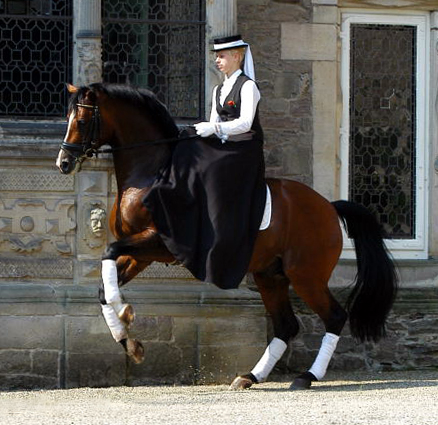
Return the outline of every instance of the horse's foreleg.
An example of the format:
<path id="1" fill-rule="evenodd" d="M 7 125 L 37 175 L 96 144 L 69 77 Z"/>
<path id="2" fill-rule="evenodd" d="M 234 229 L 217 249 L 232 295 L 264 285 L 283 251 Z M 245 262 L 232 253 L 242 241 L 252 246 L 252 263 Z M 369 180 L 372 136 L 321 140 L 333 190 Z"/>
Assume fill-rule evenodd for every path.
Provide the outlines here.
<path id="1" fill-rule="evenodd" d="M 123 239 L 113 243 L 108 246 L 103 256 L 102 263 L 102 277 L 105 302 L 111 305 L 121 319 L 127 321 L 128 326 L 133 319 L 132 307 L 127 304 L 123 303 L 119 287 L 125 284 L 135 276 L 154 260 L 158 260 L 162 256 L 168 256 L 168 252 L 165 248 L 159 236 L 151 230 L 149 230 Z"/>
<path id="2" fill-rule="evenodd" d="M 117 265 L 115 260 L 111 259 L 102 259 L 102 270 L 103 292 L 106 304 L 111 306 L 115 311 L 120 318 L 124 313 L 127 308 L 127 304 L 122 302 L 122 297 L 121 293 L 119 289 L 119 283 Z"/>
<path id="3" fill-rule="evenodd" d="M 306 273 L 306 277 L 301 279 L 296 276 L 292 278 L 294 288 L 296 292 L 323 321 L 326 329 L 326 333 L 322 340 L 321 345 L 316 358 L 311 367 L 308 371 L 296 377 L 291 385 L 291 389 L 306 389 L 310 387 L 312 382 L 321 380 L 325 375 L 330 361 L 334 353 L 339 340 L 339 336 L 344 326 L 347 319 L 347 314 L 345 311 L 334 298 L 327 287 L 327 283 L 324 279 L 320 280 L 321 284 L 310 283 L 311 273 Z M 311 282 L 316 282 L 319 280 L 314 280 Z"/>
<path id="4" fill-rule="evenodd" d="M 119 287 L 125 284 L 135 276 L 154 260 L 170 257 L 161 240 L 157 234 L 148 230 L 144 232 L 110 244 L 106 250 L 102 260 L 102 278 L 103 284 L 100 290 L 99 296 L 102 306 L 103 315 L 114 339 L 121 343 L 127 353 L 135 363 L 141 363 L 144 358 L 144 349 L 140 342 L 129 338 L 127 329 L 132 323 L 135 316 L 133 308 L 130 304 L 124 303 Z"/>
<path id="5" fill-rule="evenodd" d="M 134 322 L 135 316 L 133 308 L 130 304 L 124 302 L 119 287 L 124 285 L 132 279 L 146 267 L 151 263 L 149 262 L 139 262 L 135 259 L 129 256 L 120 256 L 115 263 L 114 260 L 107 259 L 102 261 L 102 276 L 103 284 L 99 289 L 99 297 L 101 304 L 107 306 L 104 309 L 104 317 L 108 317 L 107 322 L 110 329 L 114 329 L 113 336 L 119 343 L 119 339 L 114 336 L 120 334 L 120 325 L 115 318 L 110 317 L 110 306 L 112 308 L 124 326 L 128 327 Z"/>
<path id="6" fill-rule="evenodd" d="M 266 308 L 273 322 L 274 332 L 274 337 L 266 349 L 259 361 L 254 367 L 249 374 L 238 376 L 231 384 L 230 389 L 245 389 L 250 387 L 255 383 L 259 383 L 265 381 L 287 348 L 288 341 L 298 333 L 298 322 L 292 310 L 288 296 L 289 281 L 284 275 L 278 274 L 274 275 L 268 271 L 264 273 L 255 273 L 254 277 Z"/>
<path id="7" fill-rule="evenodd" d="M 136 276 L 148 266 L 150 265 L 151 261 L 138 261 L 137 259 L 130 256 L 122 256 L 117 259 L 116 266 L 117 266 L 118 282 L 118 286 L 122 287 Z M 123 308 L 117 313 L 122 322 L 128 327 L 134 322 L 135 316 L 133 307 L 129 304 L 123 304 Z"/>

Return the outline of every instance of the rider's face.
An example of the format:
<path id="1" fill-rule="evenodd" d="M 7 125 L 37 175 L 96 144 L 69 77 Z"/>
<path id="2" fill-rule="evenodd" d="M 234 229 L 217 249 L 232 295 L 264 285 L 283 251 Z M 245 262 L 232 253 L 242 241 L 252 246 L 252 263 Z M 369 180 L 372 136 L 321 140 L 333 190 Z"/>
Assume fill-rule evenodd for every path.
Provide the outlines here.
<path id="1" fill-rule="evenodd" d="M 232 75 L 240 66 L 240 58 L 238 54 L 234 51 L 230 50 L 224 50 L 216 52 L 216 57 L 215 62 L 217 66 L 220 71 L 228 76 Z"/>

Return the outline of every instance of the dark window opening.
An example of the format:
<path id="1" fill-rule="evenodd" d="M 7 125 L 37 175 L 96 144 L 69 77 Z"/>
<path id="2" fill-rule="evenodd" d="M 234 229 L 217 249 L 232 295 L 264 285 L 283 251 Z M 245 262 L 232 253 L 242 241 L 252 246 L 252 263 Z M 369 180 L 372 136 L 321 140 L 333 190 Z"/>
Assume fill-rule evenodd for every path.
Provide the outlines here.
<path id="1" fill-rule="evenodd" d="M 350 90 L 350 189 L 349 198 L 373 210 L 382 224 L 388 238 L 399 239 L 411 239 L 415 237 L 416 106 L 416 26 L 356 24 L 351 27 Z"/>
<path id="2" fill-rule="evenodd" d="M 11 117 L 64 117 L 66 113 L 67 95 L 64 84 L 71 81 L 72 57 L 72 2 L 68 0 L 0 0 L 0 25 L 1 37 L 0 60 L 0 115 Z"/>
<path id="3" fill-rule="evenodd" d="M 110 0 L 102 2 L 103 18 L 103 81 L 114 83 L 126 83 L 151 90 L 168 108 L 173 117 L 181 119 L 200 119 L 204 114 L 204 73 L 205 51 L 205 0 Z"/>

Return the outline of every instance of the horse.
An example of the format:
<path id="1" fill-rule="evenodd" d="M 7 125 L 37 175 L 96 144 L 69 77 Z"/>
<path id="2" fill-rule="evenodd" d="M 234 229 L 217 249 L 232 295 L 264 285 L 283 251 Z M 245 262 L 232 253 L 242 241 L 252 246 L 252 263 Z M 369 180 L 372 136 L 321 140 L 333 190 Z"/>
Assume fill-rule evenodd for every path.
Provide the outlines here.
<path id="1" fill-rule="evenodd" d="M 274 337 L 253 369 L 236 377 L 230 385 L 231 389 L 249 388 L 255 384 L 265 381 L 287 347 L 288 342 L 297 335 L 300 327 L 289 298 L 290 285 L 295 292 L 322 321 L 326 331 L 314 362 L 308 370 L 295 376 L 291 389 L 306 389 L 323 378 L 345 324 L 349 320 L 351 333 L 359 342 L 378 341 L 386 335 L 386 321 L 397 294 L 398 280 L 395 266 L 386 248 L 380 224 L 368 209 L 356 203 L 342 200 L 330 202 L 308 186 L 294 180 L 267 178 L 266 182 L 271 192 L 273 210 L 269 226 L 257 235 L 248 270 L 252 275 L 265 307 L 272 321 Z M 178 137 L 178 128 L 166 108 L 151 91 L 124 85 L 96 83 L 87 86 L 77 87 L 67 84 L 70 95 L 67 119 L 68 127 L 55 164 L 64 175 L 79 172 L 83 161 L 101 152 L 112 152 L 118 190 L 108 224 L 116 240 L 107 246 L 102 257 L 102 284 L 99 289 L 99 296 L 104 317 L 115 340 L 122 344 L 127 355 L 137 364 L 145 360 L 142 343 L 129 337 L 128 330 L 135 316 L 132 305 L 124 302 L 119 290 L 154 261 L 171 264 L 175 259 L 164 243 L 143 201 L 159 171 L 168 162 L 174 143 L 182 143 Z M 354 243 L 357 261 L 357 274 L 345 306 L 340 305 L 328 288 L 328 281 L 340 257 L 343 245 L 342 225 Z M 104 150 L 102 145 L 109 145 L 110 149 Z"/>

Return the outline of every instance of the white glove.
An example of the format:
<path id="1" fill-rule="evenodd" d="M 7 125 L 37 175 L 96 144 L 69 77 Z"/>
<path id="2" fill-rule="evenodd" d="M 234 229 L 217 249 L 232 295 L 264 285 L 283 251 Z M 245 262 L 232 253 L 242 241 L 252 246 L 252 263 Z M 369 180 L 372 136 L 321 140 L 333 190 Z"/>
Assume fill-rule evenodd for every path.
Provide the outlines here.
<path id="1" fill-rule="evenodd" d="M 207 122 L 201 122 L 193 125 L 196 129 L 196 132 L 198 136 L 204 137 L 208 137 L 215 133 L 215 126 L 213 123 Z"/>

